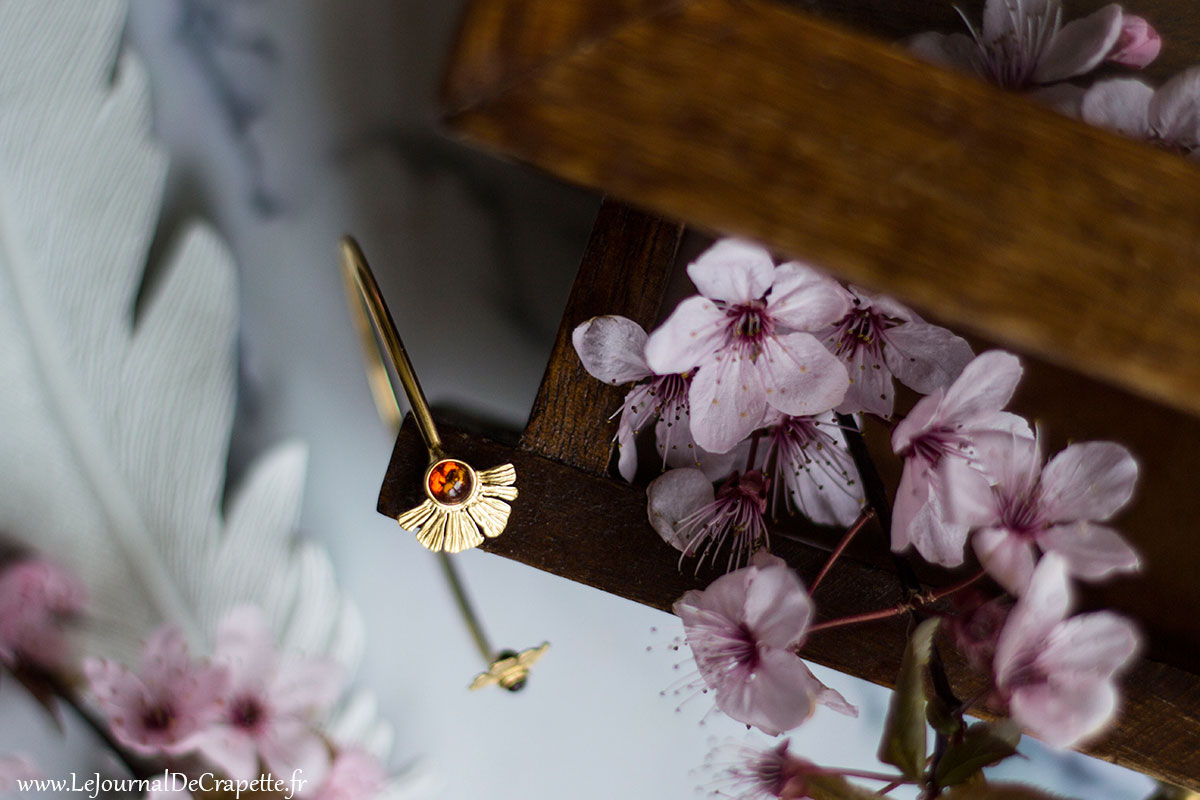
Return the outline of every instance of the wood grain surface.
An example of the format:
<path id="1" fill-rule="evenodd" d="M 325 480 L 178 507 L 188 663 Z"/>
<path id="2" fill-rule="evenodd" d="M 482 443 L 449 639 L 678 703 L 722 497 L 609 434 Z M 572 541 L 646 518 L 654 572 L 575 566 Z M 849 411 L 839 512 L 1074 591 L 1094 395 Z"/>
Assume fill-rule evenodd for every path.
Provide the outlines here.
<path id="1" fill-rule="evenodd" d="M 656 322 L 661 300 L 672 271 L 683 228 L 615 202 L 603 202 L 568 301 L 551 356 L 522 439 L 523 448 L 597 475 L 608 473 L 609 449 L 602 445 L 613 437 L 614 429 L 607 416 L 620 407 L 626 388 L 606 385 L 590 377 L 575 354 L 571 336 L 575 327 L 594 316 L 619 313 L 650 329 Z"/>
<path id="2" fill-rule="evenodd" d="M 481 545 L 482 549 L 665 611 L 687 590 L 706 586 L 716 575 L 707 569 L 694 576 L 691 564 L 680 565 L 679 553 L 661 540 L 647 524 L 645 489 L 576 469 L 525 450 L 495 443 L 439 424 L 447 453 L 483 469 L 506 462 L 516 465 L 519 492 L 506 533 Z M 1119 726 L 1085 752 L 1181 785 L 1200 790 L 1200 714 L 1200 681 L 1196 676 L 1162 663 L 1142 660 L 1125 679 L 1125 709 Z M 888 687 L 894 683 L 907 633 L 907 618 L 899 618 L 814 634 L 805 647 L 805 658 Z M 822 620 L 896 605 L 903 597 L 894 573 L 847 558 L 839 563 L 814 595 Z M 379 512 L 393 518 L 424 499 L 419 489 L 428 456 L 410 416 L 400 432 L 379 498 Z M 826 559 L 823 550 L 778 539 L 772 547 L 810 582 Z M 969 696 L 982 688 L 978 677 L 957 659 L 950 659 L 946 669 L 960 696 Z"/>
<path id="3" fill-rule="evenodd" d="M 515 39 L 498 37 L 494 18 L 468 13 L 447 83 L 447 120 L 459 134 L 563 176 L 713 232 L 746 234 L 868 287 L 884 289 L 969 330 L 1193 413 L 1200 412 L 1200 231 L 1200 170 L 1187 160 L 1089 128 L 970 78 L 921 64 L 887 43 L 776 4 L 742 0 L 688 0 L 618 4 L 625 17 L 585 10 L 604 4 L 540 0 L 477 1 L 473 8 L 503 15 L 507 27 L 572 33 Z M 823 3 L 824 14 L 854 17 L 875 12 L 880 3 Z M 1163 2 L 1162 14 L 1183 12 Z"/>

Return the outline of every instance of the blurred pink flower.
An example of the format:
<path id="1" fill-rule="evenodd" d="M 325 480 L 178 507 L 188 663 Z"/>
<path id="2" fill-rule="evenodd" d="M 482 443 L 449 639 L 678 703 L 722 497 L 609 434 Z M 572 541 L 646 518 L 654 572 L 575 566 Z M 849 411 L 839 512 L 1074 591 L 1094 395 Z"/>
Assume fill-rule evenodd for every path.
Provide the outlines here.
<path id="1" fill-rule="evenodd" d="M 384 790 L 387 780 L 387 773 L 376 758 L 355 748 L 340 751 L 334 760 L 327 776 L 314 796 L 314 800 L 370 800 Z"/>
<path id="2" fill-rule="evenodd" d="M 815 677 L 795 652 L 802 645 L 813 615 L 812 603 L 798 577 L 782 560 L 760 550 L 750 565 L 719 578 L 702 591 L 690 590 L 674 604 L 673 610 L 681 619 L 701 677 L 714 692 L 716 706 L 731 718 L 775 735 L 804 723 L 819 703 L 842 713 L 857 716 L 857 710 Z"/>
<path id="3" fill-rule="evenodd" d="M 922 33 L 909 40 L 908 45 L 915 54 L 933 63 L 974 72 L 989 81 L 1005 88 L 1023 90 L 1060 82 L 1087 73 L 1099 66 L 1117 48 L 1123 29 L 1123 14 L 1119 5 L 1110 4 L 1088 16 L 1062 25 L 1063 10 L 1060 0 L 986 0 L 981 29 L 977 29 L 961 12 L 970 34 Z"/>
<path id="4" fill-rule="evenodd" d="M 1087 90 L 1082 103 L 1082 117 L 1084 121 L 1131 137 L 1145 140 L 1160 147 L 1196 158 L 1200 156 L 1200 67 L 1192 67 L 1174 76 L 1157 90 L 1136 79 L 1117 79 L 1098 82 Z"/>
<path id="5" fill-rule="evenodd" d="M 891 537 L 893 550 L 898 552 L 912 544 L 926 560 L 952 568 L 962 563 L 969 524 L 958 521 L 973 516 L 992 494 L 988 480 L 974 463 L 978 444 L 996 438 L 1034 438 L 1026 420 L 1001 410 L 1010 400 L 1023 371 L 1016 356 L 998 351 L 990 351 L 974 358 L 952 385 L 922 398 L 892 432 L 893 451 L 904 458 L 904 467 L 894 504 Z"/>
<path id="6" fill-rule="evenodd" d="M 17 781 L 31 780 L 44 777 L 44 775 L 30 758 L 23 754 L 8 754 L 0 757 L 0 793 L 12 791 L 17 791 Z"/>
<path id="7" fill-rule="evenodd" d="M 716 782 L 721 787 L 712 792 L 712 796 L 730 797 L 740 800 L 801 800 L 809 797 L 808 776 L 824 772 L 813 763 L 790 754 L 788 738 L 775 745 L 764 749 L 742 745 L 734 748 L 731 757 L 732 763 L 722 768 Z M 710 755 L 711 760 L 721 750 Z"/>
<path id="8" fill-rule="evenodd" d="M 231 679 L 224 710 L 214 725 L 194 738 L 195 749 L 235 780 L 250 780 L 259 775 L 259 757 L 273 774 L 290 776 L 296 768 L 302 770 L 310 792 L 323 781 L 329 767 L 329 748 L 312 726 L 315 716 L 331 707 L 342 689 L 341 669 L 330 660 L 278 657 L 272 635 L 259 609 L 244 606 L 232 610 L 221 623 L 216 640 L 215 661 L 228 669 Z"/>
<path id="9" fill-rule="evenodd" d="M 1120 33 L 1117 43 L 1107 57 L 1107 61 L 1138 69 L 1143 68 L 1156 59 L 1161 49 L 1162 42 L 1158 33 L 1144 18 L 1124 13 Z"/>
<path id="10" fill-rule="evenodd" d="M 976 530 L 972 542 L 978 558 L 989 574 L 1012 594 L 1021 595 L 1033 574 L 1037 550 L 1061 554 L 1068 573 L 1081 580 L 1098 581 L 1116 572 L 1136 571 L 1140 562 L 1136 551 L 1114 530 L 1098 523 L 1108 520 L 1131 499 L 1138 473 L 1138 465 L 1126 448 L 1111 442 L 1075 443 L 1056 455 L 1043 470 L 1041 452 L 1036 440 L 997 437 L 980 449 L 977 459 L 992 482 L 991 492 L 966 518 Z"/>
<path id="11" fill-rule="evenodd" d="M 848 526 L 854 522 L 864 506 L 864 497 L 857 470 L 847 449 L 840 429 L 832 413 L 806 417 L 793 417 L 776 413 L 768 415 L 762 464 L 775 464 L 771 482 L 774 488 L 773 513 L 780 493 L 785 493 L 787 504 L 817 524 Z"/>
<path id="12" fill-rule="evenodd" d="M 1000 636 L 994 661 L 997 690 L 1009 701 L 1012 718 L 1051 746 L 1067 748 L 1099 733 L 1114 718 L 1119 698 L 1114 678 L 1130 664 L 1139 647 L 1139 636 L 1132 623 L 1110 612 L 1094 612 L 1067 618 L 1072 602 L 1065 561 L 1056 553 L 1048 553 L 1038 564 L 1026 593 L 1018 600 Z"/>
<path id="13" fill-rule="evenodd" d="M 927 394 L 952 382 L 973 357 L 970 345 L 960 337 L 943 328 L 927 323 L 914 313 L 889 297 L 871 294 L 855 286 L 845 292 L 852 308 L 844 317 L 817 335 L 846 366 L 850 377 L 850 386 L 838 410 L 842 413 L 868 412 L 887 418 L 893 413 L 894 393 L 893 376 L 907 386 L 922 394 Z"/>
<path id="14" fill-rule="evenodd" d="M 624 317 L 612 315 L 595 317 L 577 326 L 573 332 L 573 344 L 585 369 L 596 379 L 615 385 L 639 382 L 626 395 L 622 405 L 615 439 L 618 449 L 618 469 L 624 480 L 633 481 L 637 468 L 636 436 L 652 420 L 655 424 L 656 442 L 665 464 L 673 467 L 694 466 L 701 468 L 714 479 L 727 474 L 733 467 L 732 459 L 706 453 L 696 444 L 691 432 L 688 399 L 691 378 L 689 374 L 656 375 L 647 365 L 644 354 L 647 336 L 640 325 Z"/>
<path id="15" fill-rule="evenodd" d="M 61 665 L 66 653 L 66 645 L 63 635 L 63 622 L 84 610 L 86 599 L 85 590 L 80 582 L 59 567 L 41 560 L 26 560 L 10 565 L 0 573 L 0 662 L 12 667 L 23 661 L 44 668 L 55 668 Z"/>
<path id="16" fill-rule="evenodd" d="M 811 334 L 835 323 L 849 311 L 849 302 L 837 283 L 796 262 L 776 266 L 767 250 L 748 242 L 728 239 L 717 242 L 688 267 L 688 273 L 702 295 L 684 300 L 661 326 L 649 336 L 645 350 L 648 366 L 659 374 L 695 372 L 689 392 L 692 434 L 699 445 L 712 453 L 728 452 L 760 425 L 767 406 L 792 415 L 812 415 L 834 408 L 842 401 L 849 384 L 844 366 Z"/>
<path id="17" fill-rule="evenodd" d="M 946 620 L 947 627 L 956 647 L 972 667 L 981 672 L 988 673 L 992 665 L 999 636 L 1011 610 L 1011 601 L 1005 596 L 990 598 L 968 587 L 966 591 L 954 593 L 950 599 L 954 612 Z"/>
<path id="18" fill-rule="evenodd" d="M 699 469 L 686 468 L 671 470 L 653 481 L 647 489 L 649 521 L 664 540 L 683 553 L 684 558 L 698 555 L 697 572 L 706 559 L 713 558 L 728 543 L 729 554 L 727 570 L 742 565 L 757 546 L 768 544 L 768 534 L 764 516 L 769 483 L 762 472 L 756 470 L 740 475 L 736 472 L 714 493 L 712 482 Z"/>
<path id="19" fill-rule="evenodd" d="M 88 659 L 84 662 L 84 671 L 99 707 L 105 716 L 116 739 L 137 753 L 148 755 L 160 753 L 177 754 L 193 749 L 189 738 L 209 727 L 222 711 L 222 701 L 229 684 L 229 673 L 225 668 L 193 662 L 189 657 L 187 642 L 178 627 L 167 625 L 155 630 L 143 648 L 139 674 L 135 675 L 124 666 L 108 660 Z"/>

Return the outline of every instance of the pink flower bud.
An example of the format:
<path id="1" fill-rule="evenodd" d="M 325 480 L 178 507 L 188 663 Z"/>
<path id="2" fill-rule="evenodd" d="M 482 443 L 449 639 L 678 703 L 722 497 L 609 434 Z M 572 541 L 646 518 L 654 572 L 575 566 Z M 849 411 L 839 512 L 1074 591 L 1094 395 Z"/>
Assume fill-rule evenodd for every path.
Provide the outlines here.
<path id="1" fill-rule="evenodd" d="M 1108 61 L 1137 69 L 1143 68 L 1155 60 L 1161 50 L 1161 39 L 1158 33 L 1144 18 L 1132 15 L 1125 15 L 1117 42 L 1107 58 Z"/>

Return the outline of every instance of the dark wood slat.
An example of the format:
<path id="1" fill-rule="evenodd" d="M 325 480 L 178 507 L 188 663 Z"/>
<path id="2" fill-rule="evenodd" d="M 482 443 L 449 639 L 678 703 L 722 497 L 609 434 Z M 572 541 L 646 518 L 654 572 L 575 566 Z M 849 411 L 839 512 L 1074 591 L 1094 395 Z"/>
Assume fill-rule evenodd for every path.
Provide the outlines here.
<path id="1" fill-rule="evenodd" d="M 520 496 L 515 502 L 507 531 L 499 538 L 484 542 L 483 549 L 666 611 L 688 589 L 704 587 L 714 575 L 678 570 L 678 552 L 660 540 L 647 523 L 645 490 L 569 467 L 524 450 L 465 435 L 445 425 L 439 426 L 448 452 L 482 468 L 510 461 L 516 466 Z M 1192 711 L 1200 706 L 1200 678 L 1164 664 L 1143 660 L 1125 680 L 1126 709 L 1120 727 L 1085 752 L 1181 785 L 1200 789 L 1200 717 Z M 807 659 L 888 687 L 893 685 L 906 635 L 906 621 L 900 618 L 815 634 L 804 650 Z M 893 605 L 901 596 L 894 574 L 847 558 L 839 563 L 815 596 L 822 618 L 832 618 Z M 420 486 L 428 456 L 410 417 L 399 435 L 379 499 L 379 512 L 392 518 L 421 501 Z M 810 581 L 825 560 L 824 551 L 784 541 L 774 549 Z M 979 687 L 979 679 L 953 658 L 947 664 L 949 676 L 965 697 Z"/>
<path id="2" fill-rule="evenodd" d="M 620 407 L 626 388 L 606 385 L 590 377 L 573 349 L 572 333 L 576 326 L 594 316 L 614 313 L 614 309 L 649 329 L 656 319 L 682 234 L 682 227 L 651 216 L 614 201 L 603 202 L 564 313 L 553 350 L 521 441 L 522 447 L 574 467 L 599 475 L 607 473 L 614 427 L 606 416 Z"/>
<path id="3" fill-rule="evenodd" d="M 930 68 L 890 45 L 754 0 L 694 0 L 653 15 L 633 17 L 606 37 L 551 58 L 543 67 L 491 95 L 449 98 L 449 122 L 462 134 L 560 175 L 706 229 L 753 236 L 789 254 L 808 258 L 846 278 L 938 312 L 949 322 L 1196 414 L 1200 409 L 1200 338 L 1190 333 L 1200 328 L 1200 170 L 1187 160 L 1082 125 L 970 78 Z M 525 19 L 564 14 L 561 2 L 526 0 Z"/>

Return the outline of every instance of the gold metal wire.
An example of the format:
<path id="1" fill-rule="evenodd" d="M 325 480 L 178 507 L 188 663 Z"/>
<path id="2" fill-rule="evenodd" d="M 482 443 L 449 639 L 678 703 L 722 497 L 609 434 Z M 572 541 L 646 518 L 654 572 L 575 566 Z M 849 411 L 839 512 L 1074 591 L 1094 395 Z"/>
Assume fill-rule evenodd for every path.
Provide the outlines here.
<path id="1" fill-rule="evenodd" d="M 340 240 L 341 272 L 351 316 L 362 346 L 369 387 L 380 418 L 394 435 L 399 431 L 403 419 L 400 403 L 385 359 L 390 360 L 400 380 L 419 430 L 430 454 L 431 463 L 442 458 L 442 444 L 421 386 L 376 280 L 358 243 L 349 235 Z M 470 688 L 478 688 L 495 683 L 513 692 L 524 686 L 529 666 L 546 651 L 547 644 L 518 653 L 508 651 L 498 652 L 493 649 L 466 592 L 465 585 L 449 554 L 440 550 L 436 554 L 459 611 L 476 647 L 489 669 L 476 678 Z"/>

